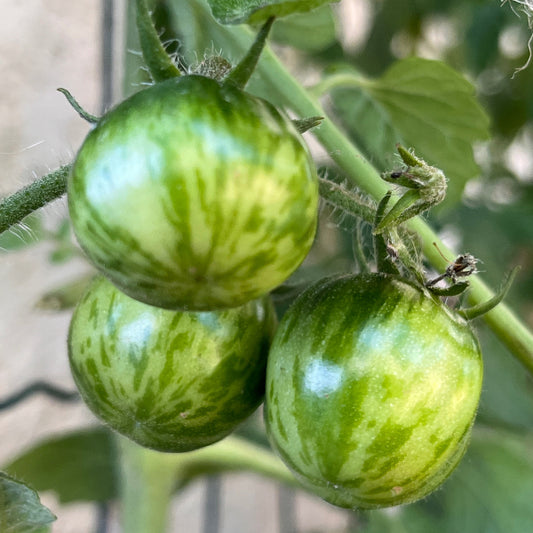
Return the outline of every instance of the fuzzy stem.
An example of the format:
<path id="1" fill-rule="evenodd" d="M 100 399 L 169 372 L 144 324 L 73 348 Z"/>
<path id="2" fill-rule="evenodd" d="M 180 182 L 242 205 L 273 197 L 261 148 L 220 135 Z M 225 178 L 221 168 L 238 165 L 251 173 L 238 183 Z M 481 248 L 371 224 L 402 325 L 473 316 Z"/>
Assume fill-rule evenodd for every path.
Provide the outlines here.
<path id="1" fill-rule="evenodd" d="M 319 189 L 320 195 L 325 202 L 330 204 L 336 208 L 362 219 L 370 224 L 374 221 L 375 209 L 372 209 L 357 193 L 353 193 L 344 188 L 340 185 L 330 180 L 323 178 L 319 178 Z"/>
<path id="2" fill-rule="evenodd" d="M 154 26 L 145 0 L 136 0 L 137 15 L 136 20 L 141 48 L 144 60 L 154 81 L 157 82 L 180 76 L 181 73 L 169 56 L 165 50 Z"/>
<path id="3" fill-rule="evenodd" d="M 387 249 L 387 243 L 385 237 L 382 233 L 377 234 L 374 230 L 374 244 L 375 256 L 378 272 L 384 272 L 390 274 L 399 274 L 398 270 L 392 262 Z M 383 198 L 378 205 L 375 217 L 374 228 L 378 227 L 382 220 L 387 206 L 391 196 L 390 190 Z"/>
<path id="4" fill-rule="evenodd" d="M 0 234 L 21 221 L 29 214 L 66 193 L 66 188 L 67 178 L 70 171 L 71 165 L 64 165 L 55 171 L 35 181 L 29 185 L 9 196 L 3 199 L 0 203 Z"/>

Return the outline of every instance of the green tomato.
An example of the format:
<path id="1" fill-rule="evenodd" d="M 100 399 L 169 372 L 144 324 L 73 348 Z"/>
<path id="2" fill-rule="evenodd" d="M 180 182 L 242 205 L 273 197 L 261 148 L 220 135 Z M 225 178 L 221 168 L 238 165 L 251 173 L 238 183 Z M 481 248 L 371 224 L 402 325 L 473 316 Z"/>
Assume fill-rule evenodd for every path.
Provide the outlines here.
<path id="1" fill-rule="evenodd" d="M 252 301 L 238 308 L 217 312 L 186 312 L 166 310 L 141 303 L 120 292 L 105 277 L 98 277 L 91 285 L 74 312 L 69 331 L 69 359 L 73 377 L 84 400 L 95 415 L 114 429 L 145 447 L 168 452 L 189 451 L 218 441 L 234 430 L 237 425 L 253 412 L 263 399 L 266 361 L 275 322 L 275 315 L 269 297 Z"/>
<path id="2" fill-rule="evenodd" d="M 285 314 L 275 335 L 268 361 L 265 405 L 267 429 L 273 446 L 302 483 L 329 502 L 342 507 L 367 509 L 391 506 L 411 502 L 425 496 L 442 483 L 459 462 L 467 446 L 479 400 L 482 382 L 482 360 L 478 342 L 467 323 L 421 289 L 398 278 L 382 274 L 368 274 L 324 279 L 305 291 Z"/>
<path id="3" fill-rule="evenodd" d="M 169 309 L 210 310 L 237 306 L 266 293 L 287 279 L 305 258 L 313 242 L 317 221 L 318 185 L 315 169 L 306 147 L 291 121 L 267 102 L 230 85 L 226 86 L 206 77 L 192 75 L 173 79 L 154 85 L 133 95 L 103 117 L 86 138 L 76 158 L 68 183 L 69 209 L 77 239 L 91 261 L 121 290 L 139 301 Z"/>

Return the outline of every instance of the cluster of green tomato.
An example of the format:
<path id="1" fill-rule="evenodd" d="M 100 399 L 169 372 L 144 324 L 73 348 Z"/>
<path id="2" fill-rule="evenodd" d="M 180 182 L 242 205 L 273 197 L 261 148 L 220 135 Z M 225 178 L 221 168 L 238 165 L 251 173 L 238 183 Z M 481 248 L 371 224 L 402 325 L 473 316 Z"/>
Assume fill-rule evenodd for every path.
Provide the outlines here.
<path id="1" fill-rule="evenodd" d="M 88 135 L 77 156 L 68 183 L 69 208 L 76 237 L 92 263 L 104 274 L 94 280 L 74 313 L 69 334 L 69 355 L 73 376 L 86 403 L 107 425 L 144 446 L 167 452 L 184 452 L 214 443 L 229 434 L 265 400 L 265 420 L 272 445 L 302 483 L 331 503 L 350 508 L 375 508 L 413 501 L 428 494 L 447 477 L 464 454 L 479 399 L 482 367 L 478 342 L 466 323 L 417 285 L 388 274 L 348 275 L 320 280 L 300 295 L 278 325 L 269 292 L 286 280 L 305 258 L 313 242 L 317 221 L 318 187 L 314 164 L 293 122 L 270 104 L 235 86 L 197 75 L 173 78 L 140 91 L 106 114 Z"/>

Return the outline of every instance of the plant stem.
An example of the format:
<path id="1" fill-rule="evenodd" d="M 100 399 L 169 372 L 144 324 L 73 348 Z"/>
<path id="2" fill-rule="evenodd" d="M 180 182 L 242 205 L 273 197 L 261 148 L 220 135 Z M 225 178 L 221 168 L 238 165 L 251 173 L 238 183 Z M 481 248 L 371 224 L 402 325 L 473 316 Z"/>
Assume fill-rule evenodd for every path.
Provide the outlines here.
<path id="1" fill-rule="evenodd" d="M 129 533 L 165 533 L 167 525 L 168 507 L 176 488 L 182 488 L 199 476 L 230 471 L 251 471 L 281 482 L 297 487 L 298 483 L 281 461 L 269 450 L 238 437 L 231 436 L 215 444 L 192 452 L 171 454 L 158 452 L 144 448 L 121 436 L 117 436 L 120 451 L 121 473 L 122 531 Z"/>
<path id="2" fill-rule="evenodd" d="M 167 529 L 168 508 L 170 503 L 176 482 L 176 455 L 160 453 L 142 447 L 123 437 L 117 437 L 120 451 L 121 467 L 121 523 L 123 531 L 129 533 L 164 533 Z"/>
<path id="3" fill-rule="evenodd" d="M 66 184 L 71 165 L 64 165 L 52 173 L 48 174 L 13 194 L 3 199 L 0 203 L 0 234 L 21 221 L 28 215 L 41 207 L 63 195 L 66 191 Z"/>
<path id="4" fill-rule="evenodd" d="M 231 471 L 251 471 L 274 480 L 297 487 L 301 487 L 294 477 L 278 457 L 271 450 L 250 442 L 240 437 L 230 436 L 215 444 L 189 453 L 176 454 L 179 462 L 178 471 L 178 485 L 185 485 L 198 475 L 208 474 Z"/>

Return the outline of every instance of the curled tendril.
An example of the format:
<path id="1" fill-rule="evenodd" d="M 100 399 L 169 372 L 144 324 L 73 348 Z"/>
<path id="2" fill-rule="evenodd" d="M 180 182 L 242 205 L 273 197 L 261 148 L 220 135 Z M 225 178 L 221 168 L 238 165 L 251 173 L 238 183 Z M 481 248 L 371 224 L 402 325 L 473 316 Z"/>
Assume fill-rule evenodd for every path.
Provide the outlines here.
<path id="1" fill-rule="evenodd" d="M 526 15 L 529 29 L 533 30 L 533 0 L 502 0 L 500 5 L 509 4 L 512 10 L 518 17 L 522 13 Z M 529 55 L 525 64 L 515 70 L 513 77 L 518 73 L 527 68 L 531 62 L 533 55 L 533 31 L 528 40 L 527 45 Z"/>

